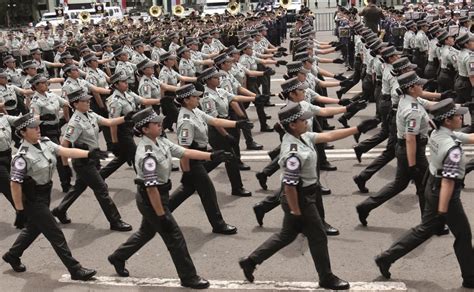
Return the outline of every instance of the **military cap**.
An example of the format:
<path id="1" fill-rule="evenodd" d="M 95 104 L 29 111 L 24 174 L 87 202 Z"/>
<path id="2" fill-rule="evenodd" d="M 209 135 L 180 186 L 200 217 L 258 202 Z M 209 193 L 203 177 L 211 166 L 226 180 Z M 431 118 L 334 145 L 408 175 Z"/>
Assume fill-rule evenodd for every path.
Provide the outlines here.
<path id="1" fill-rule="evenodd" d="M 108 47 L 108 46 L 112 47 L 112 44 L 111 43 L 106 41 L 107 42 L 103 42 L 101 45 L 102 48 Z"/>
<path id="2" fill-rule="evenodd" d="M 311 57 L 308 53 L 309 52 L 301 52 L 294 55 L 294 61 L 299 61 L 303 62 L 305 61 L 314 62 L 314 58 Z"/>
<path id="3" fill-rule="evenodd" d="M 73 102 L 80 101 L 89 100 L 93 97 L 92 96 L 82 89 L 77 89 L 79 90 L 74 91 L 67 95 L 68 100 L 70 104 L 75 103 Z"/>
<path id="4" fill-rule="evenodd" d="M 81 49 L 80 48 L 80 52 L 81 56 L 83 54 L 87 54 L 91 52 L 91 49 L 89 47 L 85 46 Z"/>
<path id="5" fill-rule="evenodd" d="M 252 48 L 251 47 L 248 42 L 242 42 L 237 45 L 237 49 L 240 51 L 242 51 L 248 48 Z"/>
<path id="6" fill-rule="evenodd" d="M 141 71 L 142 71 L 147 68 L 151 68 L 155 66 L 155 64 L 151 61 L 147 59 L 142 60 L 140 63 L 137 64 L 137 69 Z"/>
<path id="7" fill-rule="evenodd" d="M 406 22 L 405 25 L 406 28 L 416 27 L 416 25 L 414 21 L 410 20 Z"/>
<path id="8" fill-rule="evenodd" d="M 96 54 L 88 54 L 84 56 L 83 59 L 85 63 L 87 63 L 91 61 L 96 61 L 99 59 L 94 55 Z"/>
<path id="9" fill-rule="evenodd" d="M 32 60 L 28 60 L 22 63 L 23 70 L 24 69 L 33 68 L 37 68 L 37 66 Z"/>
<path id="10" fill-rule="evenodd" d="M 176 99 L 181 102 L 183 99 L 192 96 L 200 96 L 204 93 L 202 91 L 198 91 L 193 84 L 188 84 L 178 88 L 176 91 Z"/>
<path id="11" fill-rule="evenodd" d="M 380 52 L 380 53 L 383 58 L 387 58 L 394 55 L 400 55 L 403 53 L 401 52 L 396 50 L 395 46 L 390 46 L 383 48 Z"/>
<path id="12" fill-rule="evenodd" d="M 155 123 L 160 123 L 163 121 L 164 117 L 165 116 L 159 115 L 151 108 L 147 108 L 138 112 L 132 116 L 132 120 L 136 129 L 139 129 L 144 126 L 148 123 L 152 122 Z"/>
<path id="13" fill-rule="evenodd" d="M 415 71 L 411 71 L 398 76 L 397 80 L 400 88 L 408 88 L 416 84 L 423 85 L 427 83 L 427 80 L 419 77 L 416 73 Z"/>
<path id="14" fill-rule="evenodd" d="M 301 119 L 305 120 L 310 118 L 314 115 L 310 112 L 304 110 L 299 103 L 291 102 L 291 101 L 286 104 L 286 105 L 282 107 L 278 113 L 279 120 L 281 124 L 288 124 L 292 122 L 294 122 L 299 119 Z"/>
<path id="15" fill-rule="evenodd" d="M 128 34 L 123 34 L 125 35 L 121 35 L 119 38 L 120 41 L 123 41 L 128 39 L 129 41 L 130 39 L 130 38 Z"/>
<path id="16" fill-rule="evenodd" d="M 470 21 L 470 18 L 468 16 L 464 16 L 459 18 L 459 22 L 460 24 Z"/>
<path id="17" fill-rule="evenodd" d="M 68 64 L 66 65 L 62 68 L 64 73 L 66 73 L 72 70 L 78 70 L 79 68 L 74 64 Z"/>
<path id="18" fill-rule="evenodd" d="M 463 45 L 468 42 L 474 40 L 473 36 L 472 38 L 469 33 L 465 33 L 460 35 L 456 38 L 456 43 L 459 45 Z"/>
<path id="19" fill-rule="evenodd" d="M 150 43 L 153 44 L 158 41 L 162 41 L 162 38 L 159 36 L 154 36 L 150 38 Z"/>
<path id="20" fill-rule="evenodd" d="M 168 39 L 170 40 L 174 38 L 178 38 L 179 37 L 178 33 L 171 33 L 168 35 Z"/>
<path id="21" fill-rule="evenodd" d="M 214 58 L 214 63 L 217 65 L 224 63 L 226 61 L 232 61 L 232 60 L 228 55 L 227 53 L 223 53 L 221 54 L 220 54 Z"/>
<path id="22" fill-rule="evenodd" d="M 375 51 L 376 51 L 387 46 L 389 44 L 384 42 L 383 42 L 378 38 L 373 42 L 371 42 L 369 46 L 368 46 L 370 50 Z"/>
<path id="23" fill-rule="evenodd" d="M 258 31 L 263 31 L 268 30 L 266 26 L 262 24 L 256 27 L 257 32 Z"/>
<path id="24" fill-rule="evenodd" d="M 30 55 L 37 54 L 41 54 L 42 52 L 43 51 L 39 48 L 34 48 L 36 49 L 31 49 L 30 51 Z"/>
<path id="25" fill-rule="evenodd" d="M 258 35 L 259 34 L 257 30 L 250 30 L 249 32 L 249 36 L 252 37 L 254 37 Z"/>
<path id="26" fill-rule="evenodd" d="M 221 77 L 225 75 L 223 72 L 219 72 L 215 67 L 210 67 L 201 72 L 202 73 L 199 75 L 198 79 L 200 82 L 204 82 L 209 79 L 213 77 Z"/>
<path id="27" fill-rule="evenodd" d="M 3 57 L 3 62 L 4 64 L 8 62 L 14 62 L 16 61 L 14 57 L 11 55 L 7 55 Z"/>
<path id="28" fill-rule="evenodd" d="M 184 43 L 187 47 L 188 46 L 195 44 L 199 44 L 199 41 L 195 38 L 187 38 L 188 39 L 185 39 Z"/>
<path id="29" fill-rule="evenodd" d="M 416 23 L 417 27 L 427 26 L 429 25 L 427 21 L 423 19 L 422 20 L 418 20 Z"/>
<path id="30" fill-rule="evenodd" d="M 228 55 L 239 53 L 241 52 L 233 45 L 229 46 L 225 51 L 225 53 L 230 54 Z"/>
<path id="31" fill-rule="evenodd" d="M 370 35 L 375 35 L 375 33 L 371 30 L 368 29 L 364 31 L 360 34 L 365 38 L 368 37 Z"/>
<path id="32" fill-rule="evenodd" d="M 442 29 L 440 26 L 436 25 L 432 26 L 428 31 L 428 33 L 429 33 L 434 36 L 439 32 L 443 30 Z"/>
<path id="33" fill-rule="evenodd" d="M 64 51 L 66 52 L 61 53 L 60 58 L 61 61 L 65 59 L 73 59 L 73 57 L 70 53 L 69 51 Z"/>
<path id="34" fill-rule="evenodd" d="M 296 77 L 292 78 L 291 78 L 282 83 L 281 86 L 283 93 L 288 93 L 297 89 L 301 89 L 303 90 L 308 88 L 308 85 L 299 81 Z"/>
<path id="35" fill-rule="evenodd" d="M 58 49 L 60 47 L 65 47 L 65 44 L 63 42 L 59 41 L 55 41 L 53 47 L 53 49 Z"/>
<path id="36" fill-rule="evenodd" d="M 2 68 L 0 68 L 0 78 L 8 78 L 8 73 L 7 75 L 6 69 Z"/>
<path id="37" fill-rule="evenodd" d="M 376 36 L 378 35 L 372 34 L 374 35 L 370 35 L 366 38 L 365 39 L 366 44 L 370 44 L 377 40 L 378 40 L 380 39 Z"/>
<path id="38" fill-rule="evenodd" d="M 36 119 L 33 113 L 28 113 L 20 117 L 16 120 L 14 121 L 13 126 L 17 131 L 19 131 L 25 128 L 35 128 L 40 125 L 40 121 Z"/>
<path id="39" fill-rule="evenodd" d="M 402 70 L 409 68 L 412 70 L 414 70 L 418 67 L 417 66 L 416 64 L 412 64 L 408 58 L 407 57 L 403 57 L 399 59 L 392 63 L 393 69 L 396 73 L 400 72 Z"/>
<path id="40" fill-rule="evenodd" d="M 203 40 L 207 38 L 211 38 L 211 35 L 207 32 L 203 33 L 200 35 L 201 36 L 199 37 Z"/>
<path id="41" fill-rule="evenodd" d="M 185 52 L 191 50 L 186 46 L 182 46 L 180 47 L 176 50 L 176 54 L 179 56 L 180 56 Z"/>
<path id="42" fill-rule="evenodd" d="M 214 28 L 208 33 L 213 34 L 221 32 L 218 30 L 220 29 L 215 28 Z"/>
<path id="43" fill-rule="evenodd" d="M 452 98 L 448 98 L 443 100 L 439 102 L 430 107 L 430 113 L 432 116 L 433 120 L 442 121 L 445 119 L 455 115 L 463 115 L 467 113 L 469 108 L 465 107 L 457 107 Z"/>
<path id="44" fill-rule="evenodd" d="M 449 33 L 445 30 L 444 30 L 437 36 L 438 42 L 442 44 L 449 36 Z"/>
<path id="45" fill-rule="evenodd" d="M 117 72 L 110 77 L 110 81 L 113 85 L 114 84 L 120 81 L 126 81 L 128 79 L 125 73 L 121 71 L 122 72 Z"/>
<path id="46" fill-rule="evenodd" d="M 309 70 L 304 69 L 303 67 L 303 63 L 300 61 L 294 61 L 296 62 L 291 62 L 286 65 L 288 74 L 289 73 L 296 73 L 298 72 L 307 74 L 308 72 L 309 74 Z"/>
<path id="47" fill-rule="evenodd" d="M 172 59 L 176 59 L 176 56 L 169 52 L 168 52 L 166 53 L 165 53 L 161 55 L 160 56 L 160 62 L 167 61 L 165 60 Z"/>
<path id="48" fill-rule="evenodd" d="M 362 29 L 363 27 L 364 29 L 364 25 L 360 22 L 358 22 L 353 25 L 353 29 L 358 30 Z"/>
<path id="49" fill-rule="evenodd" d="M 38 83 L 47 82 L 48 80 L 44 75 L 40 74 L 36 74 L 36 75 L 32 77 L 29 81 L 30 84 L 32 85 L 36 85 Z"/>
<path id="50" fill-rule="evenodd" d="M 118 48 L 113 52 L 115 57 L 118 57 L 123 54 L 127 54 L 128 56 L 128 53 L 126 51 L 125 52 L 121 46 L 120 48 Z"/>
<path id="51" fill-rule="evenodd" d="M 246 35 L 244 36 L 238 40 L 240 41 L 238 42 L 248 42 L 252 37 L 250 35 Z"/>
<path id="52" fill-rule="evenodd" d="M 138 39 L 134 41 L 133 40 L 132 46 L 135 48 L 140 46 L 144 46 L 143 42 L 141 41 L 143 40 Z"/>

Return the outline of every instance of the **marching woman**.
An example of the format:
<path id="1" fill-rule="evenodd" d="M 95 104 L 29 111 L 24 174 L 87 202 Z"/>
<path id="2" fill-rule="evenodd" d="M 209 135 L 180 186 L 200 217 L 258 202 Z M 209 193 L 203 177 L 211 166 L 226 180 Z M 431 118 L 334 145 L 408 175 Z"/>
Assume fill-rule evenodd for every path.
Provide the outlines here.
<path id="1" fill-rule="evenodd" d="M 83 268 L 80 263 L 72 256 L 63 233 L 56 222 L 49 208 L 51 197 L 53 170 L 57 161 L 56 156 L 68 157 L 76 159 L 92 160 L 101 158 L 103 154 L 97 149 L 92 149 L 88 151 L 63 147 L 53 142 L 47 137 L 41 137 L 39 123 L 31 112 L 14 121 L 16 134 L 20 136 L 23 140 L 18 152 L 13 159 L 11 167 L 11 187 L 14 204 L 17 211 L 15 225 L 18 229 L 25 227 L 21 232 L 13 245 L 2 257 L 5 262 L 9 263 L 15 272 L 25 272 L 26 268 L 22 263 L 20 259 L 24 252 L 38 236 L 42 233 L 50 243 L 57 254 L 70 273 L 73 280 L 89 280 L 96 274 L 95 270 Z"/>
<path id="2" fill-rule="evenodd" d="M 195 89 L 194 85 L 189 84 L 179 88 L 176 92 L 177 101 L 181 103 L 181 107 L 178 119 L 178 143 L 183 147 L 202 151 L 206 151 L 209 143 L 208 132 L 208 125 L 229 128 L 251 128 L 252 124 L 245 120 L 237 121 L 215 118 L 198 109 L 200 96 L 204 93 Z M 170 200 L 170 210 L 173 211 L 183 202 L 196 191 L 199 195 L 208 219 L 212 226 L 214 233 L 227 234 L 233 234 L 237 233 L 237 228 L 231 225 L 225 223 L 220 211 L 216 196 L 216 191 L 206 169 L 206 165 L 201 160 L 190 160 L 185 158 L 181 160 L 181 167 L 183 171 L 183 175 L 181 181 L 182 185 L 172 193 Z"/>
<path id="3" fill-rule="evenodd" d="M 428 144 L 431 152 L 431 160 L 429 164 L 429 175 L 424 193 L 426 202 L 421 224 L 411 229 L 388 249 L 376 257 L 375 261 L 383 277 L 390 278 L 391 274 L 389 270 L 392 264 L 425 242 L 435 234 L 443 233 L 447 223 L 455 238 L 454 251 L 460 267 L 463 280 L 462 287 L 474 289 L 474 251 L 472 245 L 472 236 L 470 224 L 464 211 L 461 199 L 461 191 L 463 187 L 463 181 L 465 174 L 466 158 L 462 149 L 462 144 L 474 144 L 474 134 L 468 134 L 457 132 L 462 127 L 462 115 L 468 112 L 468 108 L 456 107 L 452 99 L 448 98 L 431 107 L 431 112 L 436 128 L 431 134 Z"/>
<path id="4" fill-rule="evenodd" d="M 195 268 L 187 248 L 185 240 L 179 227 L 172 215 L 169 206 L 169 191 L 171 187 L 170 177 L 172 165 L 172 158 L 221 161 L 230 154 L 219 151 L 211 153 L 187 149 L 173 143 L 160 135 L 162 131 L 163 116 L 148 108 L 137 113 L 133 116 L 134 130 L 135 134 L 140 137 L 135 157 L 137 193 L 136 198 L 138 208 L 143 217 L 140 229 L 108 257 L 109 262 L 114 266 L 117 274 L 123 277 L 129 276 L 129 272 L 125 267 L 125 262 L 158 233 L 162 238 L 169 251 L 181 281 L 181 286 L 197 289 L 204 289 L 209 287 L 209 282 L 197 275 Z"/>
<path id="5" fill-rule="evenodd" d="M 248 256 L 238 261 L 247 280 L 253 283 L 254 279 L 253 273 L 256 267 L 275 253 L 295 240 L 299 233 L 303 233 L 307 238 L 313 260 L 319 275 L 319 285 L 327 289 L 340 290 L 349 288 L 349 283 L 339 278 L 332 273 L 328 249 L 328 243 L 323 221 L 316 205 L 316 197 L 318 177 L 316 169 L 317 155 L 314 145 L 318 143 L 330 142 L 344 138 L 360 132 L 366 132 L 377 126 L 378 120 L 367 120 L 355 127 L 322 133 L 307 132 L 307 120 L 315 114 L 304 110 L 299 103 L 290 102 L 278 112 L 280 122 L 286 132 L 282 140 L 281 151 L 279 162 L 283 171 L 282 178 L 282 183 L 284 190 L 284 194 L 281 199 L 281 204 L 284 211 L 283 225 L 281 231 L 275 234 Z M 300 83 L 297 90 L 302 90 L 307 87 Z"/>

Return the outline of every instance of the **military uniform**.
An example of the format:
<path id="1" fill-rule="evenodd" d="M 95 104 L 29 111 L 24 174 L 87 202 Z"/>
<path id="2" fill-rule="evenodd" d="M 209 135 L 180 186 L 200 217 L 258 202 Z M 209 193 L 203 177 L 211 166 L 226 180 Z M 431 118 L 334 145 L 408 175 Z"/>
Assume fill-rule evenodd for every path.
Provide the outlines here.
<path id="1" fill-rule="evenodd" d="M 129 86 L 129 90 L 133 91 L 137 91 L 135 89 L 135 76 L 136 64 L 135 64 L 128 62 L 118 61 L 116 67 L 115 72 L 123 72 L 127 77 L 127 82 Z"/>
<path id="2" fill-rule="evenodd" d="M 427 65 L 424 72 L 424 77 L 428 79 L 432 79 L 436 78 L 440 63 L 440 47 L 437 46 L 438 41 L 435 37 L 429 41 L 428 56 L 428 60 Z"/>
<path id="3" fill-rule="evenodd" d="M 424 31 L 420 29 L 417 33 L 414 40 L 413 63 L 417 65 L 418 67 L 416 71 L 417 73 L 420 77 L 424 77 L 424 70 L 427 63 L 427 55 L 429 47 L 429 40 Z"/>
<path id="4" fill-rule="evenodd" d="M 376 262 L 387 267 L 387 273 L 390 265 L 407 254 L 426 241 L 433 235 L 439 232 L 446 222 L 456 239 L 454 243 L 454 249 L 464 281 L 463 286 L 469 288 L 474 288 L 474 255 L 472 247 L 470 225 L 463 208 L 460 196 L 462 188 L 462 181 L 464 177 L 466 159 L 461 143 L 468 143 L 470 139 L 469 135 L 451 130 L 442 126 L 432 132 L 428 143 L 431 155 L 431 160 L 429 164 L 429 175 L 425 190 L 426 205 L 421 224 L 411 229 L 389 248 L 377 257 Z M 442 180 L 449 180 L 454 181 L 454 186 L 449 203 L 447 214 L 439 215 L 438 207 Z M 436 115 L 433 108 L 435 119 L 441 115 L 446 114 L 449 109 L 441 110 L 441 104 Z M 456 111 L 453 103 L 452 107 Z"/>
<path id="5" fill-rule="evenodd" d="M 180 45 L 173 42 L 171 42 L 168 49 L 168 52 L 174 55 L 176 55 L 176 51 L 179 49 Z"/>
<path id="6" fill-rule="evenodd" d="M 7 68 L 6 67 L 5 72 L 8 76 L 8 79 L 12 86 L 13 85 L 14 85 L 18 87 L 21 87 L 21 69 L 15 69 Z"/>
<path id="7" fill-rule="evenodd" d="M 64 83 L 62 87 L 63 96 L 65 97 L 73 92 L 75 92 L 79 90 L 82 90 L 89 93 L 92 86 L 92 84 L 86 80 L 79 78 L 75 79 L 68 77 Z"/>
<path id="8" fill-rule="evenodd" d="M 11 192 L 10 187 L 10 180 L 11 160 L 12 128 L 13 124 L 17 119 L 17 117 L 8 115 L 1 113 L 0 116 L 0 192 L 3 193 L 7 200 L 14 206 Z"/>
<path id="9" fill-rule="evenodd" d="M 438 92 L 442 92 L 448 90 L 454 90 L 454 82 L 456 74 L 457 68 L 457 55 L 460 52 L 451 46 L 443 45 L 441 49 L 441 54 L 440 65 L 441 71 L 437 78 L 438 84 Z"/>
<path id="10" fill-rule="evenodd" d="M 159 62 L 160 60 L 160 56 L 168 51 L 164 50 L 166 49 L 155 47 L 152 48 L 151 56 L 151 60 L 155 62 Z"/>
<path id="11" fill-rule="evenodd" d="M 460 52 L 457 58 L 457 63 L 458 75 L 455 80 L 454 89 L 456 90 L 457 96 L 456 102 L 459 103 L 470 102 L 472 98 L 471 91 L 472 93 L 472 86 L 469 77 L 474 75 L 474 65 L 471 65 L 472 60 L 474 60 L 474 52 L 469 49 L 464 48 Z"/>
<path id="12" fill-rule="evenodd" d="M 183 76 L 194 77 L 196 76 L 196 67 L 193 60 L 192 59 L 188 59 L 182 58 L 181 59 L 179 63 L 179 74 Z"/>
<path id="13" fill-rule="evenodd" d="M 404 53 L 412 62 L 413 54 L 413 50 L 415 47 L 415 32 L 411 31 L 413 30 L 409 30 L 404 34 L 403 47 Z"/>
<path id="14" fill-rule="evenodd" d="M 116 61 L 114 60 L 114 56 L 113 52 L 108 52 L 104 51 L 102 55 L 102 60 L 108 59 L 112 59 L 111 61 L 107 62 L 105 66 L 107 66 L 110 70 L 112 75 L 113 74 L 114 74 L 116 66 Z"/>
<path id="15" fill-rule="evenodd" d="M 15 101 L 15 103 L 11 105 L 5 106 L 5 108 L 10 115 L 18 115 L 20 112 L 20 108 L 19 110 L 17 106 L 18 104 L 17 94 L 21 94 L 21 89 L 18 87 L 14 85 L 7 85 L 3 86 L 0 86 L 0 103 L 4 103 L 8 101 L 13 100 Z"/>
<path id="16" fill-rule="evenodd" d="M 147 98 L 160 99 L 161 97 L 161 85 L 160 87 L 161 82 L 155 77 L 153 75 L 149 77 L 145 75 L 143 75 L 140 80 L 138 89 L 138 93 L 140 97 Z"/>
<path id="17" fill-rule="evenodd" d="M 137 64 L 145 60 L 149 60 L 149 58 L 143 53 L 141 54 L 136 51 L 134 51 L 132 52 L 131 63 L 132 63 L 136 65 Z"/>

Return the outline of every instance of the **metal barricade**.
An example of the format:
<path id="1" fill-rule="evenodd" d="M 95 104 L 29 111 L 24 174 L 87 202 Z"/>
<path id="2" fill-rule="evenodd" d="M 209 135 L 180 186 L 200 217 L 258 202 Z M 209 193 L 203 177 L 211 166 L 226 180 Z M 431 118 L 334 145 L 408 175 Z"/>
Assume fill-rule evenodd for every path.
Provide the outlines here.
<path id="1" fill-rule="evenodd" d="M 332 12 L 328 12 L 324 13 L 315 13 L 314 15 L 315 19 L 314 26 L 316 31 L 334 31 L 336 26 L 335 24 L 334 17 L 334 13 Z"/>

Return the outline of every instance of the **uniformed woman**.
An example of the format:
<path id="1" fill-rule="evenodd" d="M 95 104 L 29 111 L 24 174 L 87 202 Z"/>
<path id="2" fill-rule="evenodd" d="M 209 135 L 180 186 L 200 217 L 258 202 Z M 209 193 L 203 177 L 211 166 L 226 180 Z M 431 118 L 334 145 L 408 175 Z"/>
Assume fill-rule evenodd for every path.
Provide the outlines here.
<path id="1" fill-rule="evenodd" d="M 93 159 L 99 159 L 102 155 L 99 149 L 92 149 L 88 151 L 66 148 L 52 142 L 47 138 L 41 138 L 39 124 L 32 113 L 28 113 L 15 121 L 16 134 L 20 135 L 23 140 L 18 152 L 13 159 L 11 167 L 11 188 L 15 207 L 17 211 L 17 217 L 15 223 L 16 227 L 21 228 L 25 227 L 21 232 L 12 247 L 2 257 L 5 262 L 9 263 L 15 272 L 23 272 L 27 270 L 20 259 L 24 252 L 38 236 L 42 233 L 50 243 L 57 254 L 70 273 L 73 280 L 89 280 L 96 274 L 95 270 L 83 268 L 80 264 L 72 255 L 65 238 L 49 209 L 51 197 L 53 170 L 57 161 L 57 156 L 88 160 Z"/>
<path id="2" fill-rule="evenodd" d="M 130 50 L 130 54 L 124 47 L 122 48 L 118 48 L 118 49 L 114 51 L 114 55 L 117 62 L 115 72 L 124 74 L 127 78 L 126 80 L 129 86 L 129 90 L 136 93 L 137 89 L 137 85 L 135 75 L 136 65 L 130 62 L 129 61 L 130 55 L 132 51 L 133 50 Z"/>
<path id="3" fill-rule="evenodd" d="M 369 212 L 378 207 L 404 190 L 412 179 L 415 182 L 417 195 L 419 200 L 420 211 L 423 214 L 425 204 L 423 178 L 428 166 L 428 162 L 426 156 L 426 146 L 428 137 L 428 133 L 430 129 L 429 118 L 427 110 L 436 103 L 420 98 L 423 94 L 423 86 L 428 80 L 419 78 L 414 71 L 399 75 L 397 79 L 401 92 L 396 115 L 397 138 L 398 138 L 395 154 L 397 158 L 397 168 L 394 181 L 388 184 L 375 194 L 365 200 L 356 207 L 361 224 L 366 226 Z"/>
<path id="4" fill-rule="evenodd" d="M 11 149 L 12 137 L 12 127 L 14 122 L 16 121 L 17 117 L 0 113 L 0 191 L 12 205 L 14 208 L 10 187 L 10 169 L 12 153 Z M 0 73 L 0 79 L 7 77 L 2 77 L 2 73 Z"/>
<path id="5" fill-rule="evenodd" d="M 58 206 L 52 210 L 52 214 L 57 217 L 62 224 L 68 224 L 72 222 L 67 215 L 67 210 L 83 192 L 88 186 L 92 189 L 106 217 L 110 224 L 110 229 L 118 231 L 130 231 L 132 226 L 122 221 L 118 210 L 108 193 L 108 188 L 103 179 L 99 173 L 100 163 L 99 159 L 88 160 L 80 159 L 73 159 L 72 164 L 77 176 L 75 184 Z M 123 123 L 127 120 L 131 120 L 131 115 L 113 119 L 106 119 L 90 110 L 90 102 L 91 96 L 82 90 L 78 90 L 68 95 L 69 104 L 73 107 L 74 112 L 67 126 L 65 134 L 61 143 L 62 147 L 72 147 L 83 149 L 92 149 L 99 148 L 99 141 L 98 137 L 99 129 L 99 125 L 110 126 L 115 126 Z M 63 165 L 67 165 L 68 161 L 63 159 Z"/>
<path id="6" fill-rule="evenodd" d="M 117 274 L 123 277 L 129 276 L 129 272 L 125 267 L 125 262 L 158 233 L 162 238 L 169 251 L 181 281 L 182 286 L 197 289 L 204 289 L 209 287 L 209 282 L 197 275 L 194 265 L 188 251 L 184 237 L 169 208 L 169 191 L 171 187 L 170 177 L 173 157 L 183 159 L 210 160 L 218 161 L 226 157 L 223 151 L 211 153 L 187 149 L 175 144 L 161 136 L 163 116 L 157 114 L 151 109 L 144 109 L 133 116 L 135 134 L 140 137 L 135 158 L 135 163 L 137 171 L 137 177 L 135 181 L 137 185 L 137 193 L 136 197 L 138 209 L 143 216 L 140 229 L 108 257 L 109 262 L 114 266 Z"/>
<path id="7" fill-rule="evenodd" d="M 441 45 L 440 66 L 441 70 L 439 74 L 437 79 L 438 85 L 438 92 L 442 92 L 448 90 L 454 90 L 454 82 L 456 74 L 457 68 L 457 56 L 459 52 L 457 49 L 453 48 L 454 43 L 454 37 L 449 35 L 448 31 L 443 31 L 438 37 L 438 44 Z"/>
<path id="8" fill-rule="evenodd" d="M 428 60 L 427 64 L 425 68 L 424 75 L 426 79 L 435 79 L 437 76 L 440 63 L 440 54 L 441 48 L 437 45 L 438 41 L 437 36 L 443 31 L 440 27 L 436 25 L 429 29 L 428 34 L 429 41 L 428 56 Z M 437 88 L 428 88 L 428 91 L 433 91 Z"/>
<path id="9" fill-rule="evenodd" d="M 455 80 L 454 86 L 457 96 L 455 102 L 460 103 L 471 102 L 471 92 L 473 87 L 471 84 L 470 77 L 474 76 L 474 68 L 471 68 L 471 63 L 472 55 L 474 51 L 474 37 L 470 37 L 470 35 L 466 33 L 459 36 L 456 40 L 456 45 L 461 49 L 457 58 L 457 62 L 456 66 L 458 70 L 458 75 Z M 474 123 L 474 121 L 470 120 Z"/>
<path id="10" fill-rule="evenodd" d="M 129 88 L 128 78 L 123 72 L 117 71 L 110 79 L 112 85 L 114 90 L 113 94 L 108 99 L 109 118 L 117 118 L 135 112 L 139 109 L 139 105 L 148 106 L 160 104 L 160 99 L 147 99 L 139 96 L 133 92 L 128 90 Z M 133 161 L 135 154 L 136 146 L 133 137 L 133 127 L 131 123 L 125 123 L 118 126 L 114 125 L 111 128 L 112 147 L 113 153 L 116 157 L 103 168 L 101 169 L 100 173 L 103 179 L 108 177 L 125 163 L 133 165 Z"/>
<path id="11" fill-rule="evenodd" d="M 40 74 L 38 74 L 31 79 L 30 78 L 31 89 L 35 91 L 35 92 L 31 100 L 30 111 L 35 115 L 39 115 L 41 120 L 44 120 L 40 126 L 42 136 L 47 137 L 54 143 L 59 144 L 60 142 L 61 130 L 60 126 L 59 113 L 62 108 L 64 117 L 67 122 L 69 119 L 69 105 L 66 100 L 49 91 L 48 81 L 46 77 Z M 71 185 L 72 172 L 69 165 L 63 166 L 62 162 L 56 164 L 60 180 L 63 193 L 64 192 L 68 192 Z"/>
<path id="12" fill-rule="evenodd" d="M 338 140 L 360 132 L 365 132 L 377 126 L 378 120 L 366 120 L 356 127 L 337 130 L 326 133 L 319 133 L 307 132 L 307 119 L 314 115 L 310 112 L 304 111 L 300 104 L 290 102 L 280 110 L 278 114 L 280 122 L 286 131 L 282 141 L 280 158 L 279 162 L 283 170 L 282 183 L 284 190 L 284 195 L 281 200 L 282 208 L 284 212 L 283 226 L 280 232 L 275 234 L 248 256 L 238 261 L 247 280 L 253 283 L 254 279 L 253 273 L 256 266 L 260 264 L 282 248 L 294 241 L 299 233 L 303 233 L 307 237 L 309 246 L 319 277 L 319 284 L 322 288 L 337 290 L 349 288 L 349 283 L 340 279 L 332 273 L 328 251 L 327 238 L 321 217 L 316 206 L 315 199 L 318 178 L 316 170 L 317 155 L 313 144 Z M 298 89 L 303 89 L 307 86 L 300 84 Z"/>
<path id="13" fill-rule="evenodd" d="M 426 203 L 421 224 L 411 229 L 388 249 L 376 257 L 375 261 L 384 277 L 390 278 L 391 274 L 389 270 L 393 263 L 407 254 L 436 234 L 443 232 L 446 222 L 455 237 L 454 251 L 460 266 L 463 281 L 462 285 L 466 288 L 474 289 L 474 253 L 472 245 L 472 237 L 470 224 L 466 215 L 460 198 L 465 172 L 466 159 L 461 144 L 474 144 L 474 135 L 457 132 L 462 126 L 462 115 L 468 112 L 467 108 L 457 108 L 452 99 L 448 98 L 431 107 L 431 112 L 436 128 L 431 134 L 429 141 L 431 160 L 429 164 L 429 177 L 427 181 L 424 194 Z"/>
<path id="14" fill-rule="evenodd" d="M 176 100 L 182 104 L 178 118 L 178 143 L 183 147 L 202 151 L 206 151 L 209 143 L 208 138 L 208 125 L 213 126 L 227 128 L 251 128 L 252 124 L 245 120 L 237 122 L 213 117 L 198 109 L 200 96 L 204 93 L 195 89 L 194 85 L 190 84 L 179 88 L 176 92 Z M 170 210 L 173 211 L 196 191 L 199 195 L 205 211 L 214 233 L 227 234 L 233 234 L 237 233 L 237 228 L 231 225 L 225 223 L 220 211 L 216 196 L 216 191 L 206 169 L 206 165 L 200 160 L 181 159 L 181 166 L 183 173 L 181 181 L 182 185 L 172 193 L 170 200 Z"/>

